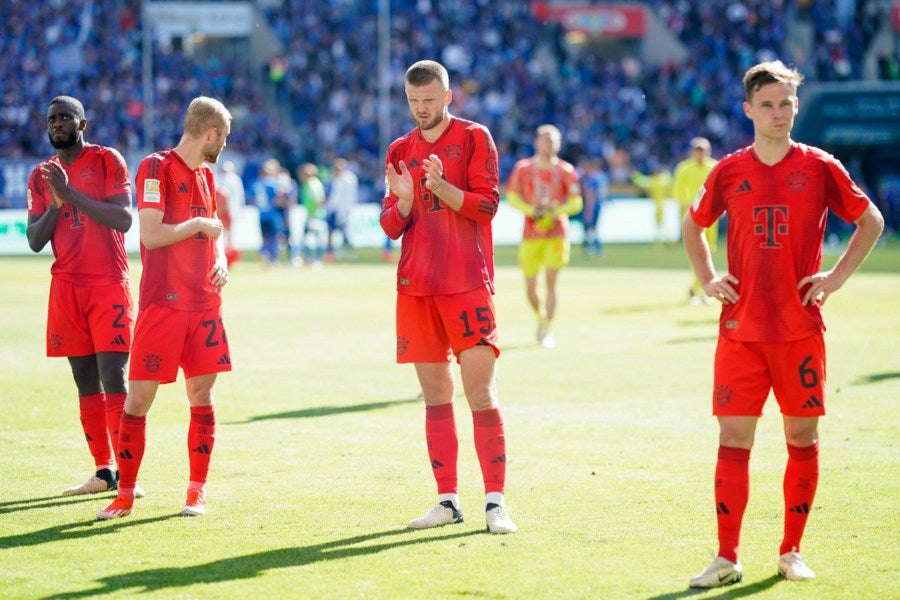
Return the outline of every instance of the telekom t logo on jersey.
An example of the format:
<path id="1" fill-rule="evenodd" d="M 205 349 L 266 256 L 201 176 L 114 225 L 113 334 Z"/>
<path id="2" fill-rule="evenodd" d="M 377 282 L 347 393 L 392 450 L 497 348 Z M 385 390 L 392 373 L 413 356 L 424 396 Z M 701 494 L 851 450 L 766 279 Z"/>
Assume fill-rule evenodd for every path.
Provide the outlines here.
<path id="1" fill-rule="evenodd" d="M 192 205 L 190 208 L 190 212 L 192 217 L 206 217 L 208 212 L 206 206 L 196 206 Z M 199 233 L 194 236 L 194 239 L 203 239 L 206 237 L 201 233 Z"/>
<path id="2" fill-rule="evenodd" d="M 781 206 L 767 206 L 755 207 L 753 211 L 754 223 L 754 233 L 764 237 L 761 247 L 766 248 L 781 248 L 780 237 L 788 234 L 788 207 L 783 205 Z"/>

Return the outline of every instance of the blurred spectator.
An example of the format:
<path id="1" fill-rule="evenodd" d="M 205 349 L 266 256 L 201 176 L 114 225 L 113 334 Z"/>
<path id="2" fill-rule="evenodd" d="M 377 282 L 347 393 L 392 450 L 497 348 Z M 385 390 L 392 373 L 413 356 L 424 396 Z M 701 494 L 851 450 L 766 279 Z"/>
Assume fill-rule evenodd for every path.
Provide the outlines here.
<path id="1" fill-rule="evenodd" d="M 276 207 L 276 198 L 278 194 L 278 178 L 281 168 L 277 159 L 272 158 L 265 161 L 261 168 L 259 176 L 254 186 L 254 202 L 258 210 L 262 244 L 260 251 L 260 255 L 266 265 L 277 265 L 279 254 L 279 237 L 282 233 L 282 227 L 283 221 Z"/>
<path id="2" fill-rule="evenodd" d="M 592 256 L 598 258 L 602 256 L 603 249 L 599 231 L 603 203 L 608 199 L 609 191 L 609 177 L 605 169 L 603 158 L 595 158 L 586 161 L 582 167 L 582 183 L 584 202 L 582 214 L 582 221 L 585 231 L 583 246 L 583 251 L 586 256 Z"/>
<path id="3" fill-rule="evenodd" d="M 225 227 L 225 236 L 226 256 L 229 267 L 240 258 L 240 253 L 234 244 L 234 236 L 235 224 L 241 222 L 246 199 L 244 186 L 241 178 L 235 171 L 235 164 L 231 161 L 224 161 L 216 175 L 216 184 L 218 214 Z"/>
<path id="4" fill-rule="evenodd" d="M 304 263 L 317 267 L 321 266 L 324 243 L 327 230 L 325 207 L 326 198 L 324 186 L 318 175 L 318 167 L 311 163 L 305 163 L 298 168 L 298 178 L 300 182 L 300 200 L 306 211 L 306 218 L 302 243 L 302 254 Z"/>
<path id="5" fill-rule="evenodd" d="M 279 249 L 278 256 L 280 256 L 282 246 L 286 247 L 288 260 L 293 266 L 301 266 L 299 249 L 300 241 L 295 239 L 291 227 L 293 210 L 298 205 L 298 190 L 296 182 L 292 178 L 289 169 L 279 165 L 279 171 L 276 178 L 277 186 L 275 201 L 275 207 L 278 217 L 280 232 L 278 236 Z"/>
<path id="6" fill-rule="evenodd" d="M 334 163 L 332 178 L 326 204 L 327 238 L 325 258 L 327 263 L 335 260 L 334 245 L 334 232 L 340 232 L 342 241 L 342 251 L 346 252 L 348 258 L 354 258 L 355 254 L 348 233 L 349 218 L 353 207 L 358 203 L 359 189 L 358 177 L 349 167 L 348 161 L 344 158 L 337 158 Z"/>

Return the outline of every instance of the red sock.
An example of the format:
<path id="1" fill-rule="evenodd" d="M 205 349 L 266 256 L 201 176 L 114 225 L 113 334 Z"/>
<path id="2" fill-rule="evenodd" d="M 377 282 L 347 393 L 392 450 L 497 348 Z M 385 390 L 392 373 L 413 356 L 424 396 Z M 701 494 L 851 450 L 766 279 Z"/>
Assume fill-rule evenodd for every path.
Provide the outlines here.
<path id="1" fill-rule="evenodd" d="M 750 450 L 746 449 L 720 446 L 719 449 L 715 475 L 715 493 L 719 546 L 718 555 L 732 562 L 737 562 L 742 521 L 749 496 L 749 466 Z"/>
<path id="2" fill-rule="evenodd" d="M 190 475 L 190 482 L 206 483 L 212 450 L 214 445 L 215 433 L 215 417 L 213 405 L 207 406 L 193 406 L 189 408 L 191 414 L 187 439 L 189 455 Z"/>
<path id="3" fill-rule="evenodd" d="M 433 406 L 425 405 L 425 421 L 426 439 L 429 457 L 437 485 L 438 494 L 457 493 L 458 489 L 457 463 L 458 455 L 458 440 L 452 402 L 441 405 Z"/>
<path id="4" fill-rule="evenodd" d="M 123 412 L 119 428 L 118 450 L 117 454 L 119 471 L 119 486 L 120 492 L 129 490 L 133 492 L 146 445 L 146 416 L 134 416 Z"/>
<path id="5" fill-rule="evenodd" d="M 113 463 L 105 418 L 105 394 L 101 392 L 88 396 L 79 397 L 80 419 L 89 450 L 94 459 L 95 465 L 97 470 L 109 467 Z"/>
<path id="6" fill-rule="evenodd" d="M 800 544 L 813 502 L 817 486 L 819 471 L 818 451 L 819 445 L 818 441 L 809 447 L 799 447 L 787 444 L 788 459 L 784 477 L 783 486 L 785 504 L 784 527 L 784 537 L 780 549 L 780 555 L 789 552 L 793 549 L 800 550 Z"/>
<path id="7" fill-rule="evenodd" d="M 484 480 L 485 493 L 496 492 L 504 493 L 506 462 L 504 427 L 499 408 L 486 409 L 488 410 L 473 411 L 474 441 Z"/>
<path id="8" fill-rule="evenodd" d="M 127 395 L 123 393 L 106 394 L 105 412 L 106 424 L 112 445 L 113 454 L 118 454 L 118 435 L 121 416 L 124 410 L 124 405 Z"/>

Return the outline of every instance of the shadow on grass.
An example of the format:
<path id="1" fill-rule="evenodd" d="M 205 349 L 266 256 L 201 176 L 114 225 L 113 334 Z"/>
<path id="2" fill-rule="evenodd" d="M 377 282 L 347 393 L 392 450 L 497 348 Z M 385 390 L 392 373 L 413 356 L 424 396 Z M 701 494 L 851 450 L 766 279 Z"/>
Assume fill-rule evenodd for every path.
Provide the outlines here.
<path id="1" fill-rule="evenodd" d="M 87 521 L 59 525 L 32 532 L 0 537 L 0 549 L 33 546 L 53 542 L 85 538 L 106 534 L 129 527 L 164 521 L 175 517 L 182 518 L 180 514 L 174 514 L 135 520 L 128 519 L 124 520 L 119 519 L 107 522 L 102 522 L 96 519 Z"/>
<path id="2" fill-rule="evenodd" d="M 245 421 L 231 422 L 227 424 L 241 424 L 268 420 L 314 418 L 349 413 L 372 411 L 399 405 L 421 403 L 421 399 L 414 398 L 408 399 L 393 400 L 342 406 L 325 406 L 252 416 Z"/>
<path id="3" fill-rule="evenodd" d="M 254 578 L 268 570 L 293 567 L 325 561 L 369 555 L 398 547 L 464 538 L 476 535 L 487 535 L 482 531 L 468 531 L 455 534 L 425 537 L 404 529 L 385 531 L 307 546 L 284 548 L 218 560 L 206 563 L 182 567 L 171 567 L 136 571 L 102 578 L 98 580 L 100 587 L 82 591 L 54 594 L 46 598 L 84 598 L 127 590 L 131 593 L 150 592 L 199 584 L 207 584 Z M 366 542 L 397 537 L 403 538 L 365 546 Z"/>
<path id="4" fill-rule="evenodd" d="M 877 373 L 864 376 L 857 379 L 854 383 L 854 385 L 863 385 L 877 383 L 891 379 L 900 378 L 900 372 L 887 372 L 885 373 Z"/>
<path id="5" fill-rule="evenodd" d="M 704 596 L 704 600 L 728 599 L 745 597 L 764 592 L 779 582 L 784 581 L 781 576 L 777 575 L 772 576 L 754 583 L 745 585 L 740 583 L 723 588 L 711 589 L 688 588 L 681 591 L 649 597 L 645 600 L 677 600 L 683 598 L 693 597 L 714 592 L 719 592 L 714 595 L 708 596 Z"/>
<path id="6" fill-rule="evenodd" d="M 93 501 L 106 497 L 112 498 L 116 495 L 111 492 L 102 495 L 92 494 L 73 496 L 63 496 L 59 495 L 36 498 L 30 498 L 19 500 L 0 502 L 0 515 L 10 513 L 37 509 L 57 507 L 86 502 Z"/>

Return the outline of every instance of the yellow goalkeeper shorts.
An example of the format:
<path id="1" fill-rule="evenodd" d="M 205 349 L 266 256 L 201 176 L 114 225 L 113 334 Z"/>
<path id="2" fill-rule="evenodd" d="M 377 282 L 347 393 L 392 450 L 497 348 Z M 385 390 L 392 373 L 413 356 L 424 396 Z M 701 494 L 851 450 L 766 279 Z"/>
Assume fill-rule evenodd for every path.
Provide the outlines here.
<path id="1" fill-rule="evenodd" d="M 566 237 L 554 237 L 550 238 L 524 239 L 519 247 L 518 260 L 525 277 L 535 277 L 542 268 L 550 270 L 559 270 L 570 262 L 570 243 Z"/>

